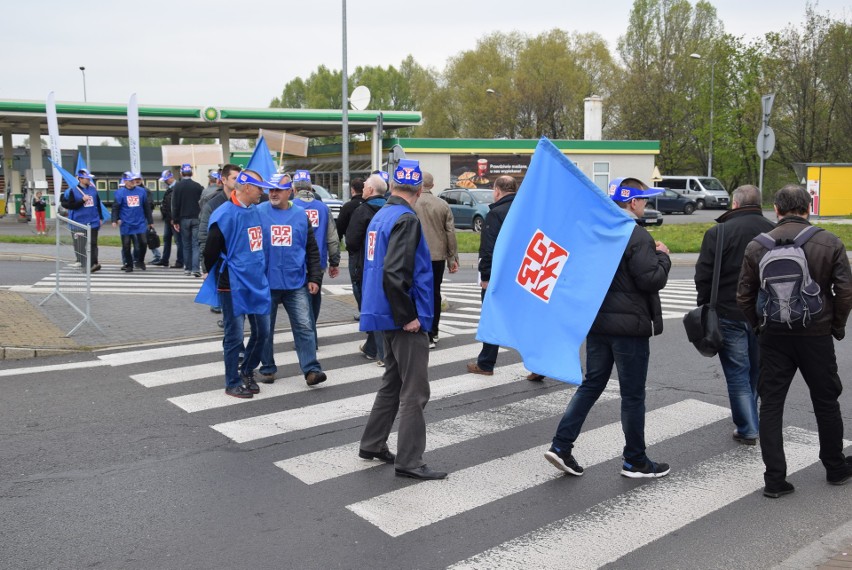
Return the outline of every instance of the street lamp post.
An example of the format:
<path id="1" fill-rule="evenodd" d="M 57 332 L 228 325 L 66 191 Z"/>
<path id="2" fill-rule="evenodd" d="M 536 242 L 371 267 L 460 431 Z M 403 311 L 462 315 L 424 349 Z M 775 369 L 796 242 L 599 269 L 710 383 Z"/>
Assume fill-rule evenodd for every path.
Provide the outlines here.
<path id="1" fill-rule="evenodd" d="M 341 187 L 341 198 L 349 188 L 349 149 L 348 145 L 349 139 L 348 111 L 349 103 L 347 68 L 347 15 L 346 0 L 342 0 L 342 111 L 342 134 L 341 157 L 342 174 Z"/>
<path id="2" fill-rule="evenodd" d="M 82 74 L 83 82 L 84 100 L 87 104 L 87 94 L 86 83 L 85 66 L 80 66 L 79 68 Z M 89 138 L 87 134 L 86 139 L 86 164 L 90 171 L 92 168 L 90 156 L 89 142 Z"/>
<path id="3" fill-rule="evenodd" d="M 708 171 L 707 176 L 712 177 L 713 144 L 714 114 L 714 86 L 715 64 L 715 60 L 711 60 L 711 75 L 710 98 L 710 131 L 708 157 Z M 694 53 L 689 56 L 694 59 L 702 59 L 701 55 L 697 53 Z"/>

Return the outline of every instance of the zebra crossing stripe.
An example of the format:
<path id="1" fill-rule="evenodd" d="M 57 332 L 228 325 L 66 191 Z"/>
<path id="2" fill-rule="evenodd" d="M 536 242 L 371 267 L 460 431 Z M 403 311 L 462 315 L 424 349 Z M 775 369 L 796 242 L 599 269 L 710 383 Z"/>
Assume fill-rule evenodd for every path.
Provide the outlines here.
<path id="1" fill-rule="evenodd" d="M 75 369 L 92 368 L 108 365 L 106 363 L 95 360 L 90 361 L 52 365 L 48 365 L 0 370 L 0 377 L 15 376 L 26 374 L 46 373 L 51 372 Z"/>
<path id="2" fill-rule="evenodd" d="M 143 373 L 129 376 L 134 380 L 146 387 L 153 387 L 179 383 L 218 376 L 224 377 L 224 362 L 220 360 L 214 362 L 175 368 L 147 373 Z M 365 341 L 362 340 L 336 344 L 321 348 L 323 352 L 317 356 L 321 358 L 329 358 L 357 353 L 360 345 Z M 273 355 L 278 367 L 298 363 L 298 357 L 295 350 L 291 349 L 286 352 L 280 352 Z"/>
<path id="3" fill-rule="evenodd" d="M 452 570 L 471 569 L 488 569 L 565 568 L 566 553 L 570 553 L 571 568 L 597 568 L 613 562 L 635 550 L 644 546 L 763 488 L 763 465 L 759 449 L 739 445 L 736 450 L 724 453 L 683 471 L 641 486 L 574 515 L 512 540 L 451 566 Z M 785 447 L 788 475 L 814 464 L 818 460 L 819 442 L 817 433 L 794 427 L 784 429 Z M 602 537 L 618 537 L 618 540 L 602 540 Z"/>
<path id="4" fill-rule="evenodd" d="M 223 387 L 214 390 L 170 398 L 170 402 L 190 413 L 216 408 L 249 403 L 265 399 L 301 392 L 312 391 L 316 389 L 307 386 L 301 376 L 294 378 L 278 378 L 274 384 L 261 386 L 261 392 L 250 399 L 238 399 L 225 395 Z M 383 369 L 378 367 L 374 361 L 365 364 L 330 370 L 326 370 L 329 385 L 337 386 L 370 379 L 376 379 L 382 377 Z M 430 351 L 429 365 L 434 366 L 456 362 L 462 359 L 473 357 L 480 346 L 477 342 L 460 346 Z"/>
<path id="5" fill-rule="evenodd" d="M 109 353 L 97 357 L 111 366 L 126 365 L 152 361 L 156 361 L 193 355 L 212 353 L 221 353 L 222 347 L 222 340 L 146 349 L 134 351 Z M 318 334 L 321 339 L 358 332 L 358 324 L 345 324 L 318 328 Z M 276 333 L 275 344 L 284 343 L 292 340 L 292 333 L 288 331 Z"/>
<path id="6" fill-rule="evenodd" d="M 372 393 L 299 408 L 217 424 L 211 427 L 237 443 L 247 442 L 368 415 L 376 395 Z M 486 389 L 519 381 L 523 378 L 524 369 L 522 364 L 515 364 L 496 369 L 494 375 L 490 377 L 477 376 L 469 373 L 430 382 L 431 396 L 430 401 L 434 401 Z"/>
<path id="7" fill-rule="evenodd" d="M 411 485 L 346 507 L 392 537 L 396 537 L 544 483 L 562 475 L 545 461 L 543 454 L 547 447 L 543 445 L 452 473 L 442 483 Z M 647 413 L 646 418 L 646 443 L 650 445 L 705 426 L 728 417 L 730 413 L 727 408 L 695 400 L 685 400 Z M 623 450 L 623 434 L 620 421 L 584 433 L 576 455 L 580 465 L 593 466 L 619 457 Z"/>
<path id="8" fill-rule="evenodd" d="M 551 390 L 546 394 L 454 418 L 427 424 L 427 451 L 431 451 L 510 429 L 562 414 L 575 388 Z M 361 460 L 357 456 L 360 445 L 356 442 L 279 461 L 275 465 L 307 484 L 313 484 L 359 471 L 381 466 L 382 462 Z M 601 396 L 600 401 L 617 398 L 617 391 L 605 391 Z M 388 447 L 393 450 L 397 447 L 397 431 L 388 438 Z"/>

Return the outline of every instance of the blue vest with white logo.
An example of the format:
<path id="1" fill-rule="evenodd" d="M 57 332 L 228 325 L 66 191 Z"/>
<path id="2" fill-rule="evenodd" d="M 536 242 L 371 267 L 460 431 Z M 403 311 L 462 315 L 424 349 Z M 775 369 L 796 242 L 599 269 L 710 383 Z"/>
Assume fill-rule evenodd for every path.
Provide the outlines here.
<path id="1" fill-rule="evenodd" d="M 195 300 L 196 302 L 215 306 L 219 305 L 216 287 L 219 273 L 227 266 L 230 285 L 230 290 L 235 316 L 247 314 L 268 314 L 270 310 L 271 293 L 266 273 L 266 260 L 264 252 L 264 239 L 261 219 L 257 207 L 243 208 L 229 201 L 223 204 L 212 213 L 209 225 L 217 224 L 225 240 L 227 251 L 221 254 L 219 260 L 208 275 Z"/>
<path id="2" fill-rule="evenodd" d="M 264 237 L 264 250 L 267 261 L 267 276 L 271 290 L 294 290 L 304 286 L 307 278 L 306 248 L 308 229 L 308 218 L 303 208 L 293 205 L 286 209 L 276 209 L 267 201 L 257 207 L 262 222 Z"/>
<path id="3" fill-rule="evenodd" d="M 95 187 L 91 185 L 86 188 L 79 186 L 75 189 L 66 189 L 66 195 L 72 192 L 78 197 L 83 193 L 83 207 L 68 212 L 68 218 L 80 224 L 88 225 L 92 228 L 99 228 L 101 224 L 101 211 L 99 198 Z"/>
<path id="4" fill-rule="evenodd" d="M 328 206 L 319 200 L 315 200 L 308 202 L 297 198 L 293 200 L 294 204 L 305 209 L 313 229 L 320 253 L 321 267 L 325 270 L 327 266 L 327 234 L 330 215 Z"/>
<path id="5" fill-rule="evenodd" d="M 131 190 L 121 186 L 116 192 L 113 199 L 119 204 L 120 234 L 126 235 L 146 233 L 148 227 L 145 209 L 147 206 L 147 194 L 143 189 L 136 187 Z"/>
<path id="6" fill-rule="evenodd" d="M 384 261 L 392 228 L 398 219 L 405 214 L 415 215 L 411 207 L 395 204 L 385 206 L 376 213 L 368 226 L 364 249 L 364 266 L 362 284 L 362 301 L 360 323 L 360 330 L 365 331 L 402 329 L 394 321 L 389 301 L 384 292 L 383 281 Z M 432 267 L 430 254 L 425 238 L 422 233 L 415 253 L 413 283 L 408 293 L 415 305 L 422 330 L 431 330 L 434 312 Z"/>

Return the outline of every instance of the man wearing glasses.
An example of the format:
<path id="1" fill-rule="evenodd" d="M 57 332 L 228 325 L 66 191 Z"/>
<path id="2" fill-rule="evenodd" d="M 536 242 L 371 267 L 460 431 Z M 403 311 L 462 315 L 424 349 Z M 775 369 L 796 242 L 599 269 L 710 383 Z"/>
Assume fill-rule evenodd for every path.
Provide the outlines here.
<path id="1" fill-rule="evenodd" d="M 255 172 L 247 170 L 237 174 L 235 190 L 230 200 L 219 207 L 210 216 L 208 234 L 203 254 L 208 273 L 195 301 L 213 306 L 221 306 L 224 326 L 223 349 L 225 368 L 225 394 L 237 398 L 251 398 L 261 390 L 253 376 L 253 369 L 259 364 L 269 331 L 270 289 L 266 274 L 266 262 L 262 224 L 257 207 L 261 194 L 272 187 Z M 244 323 L 247 316 L 250 324 L 250 337 L 245 349 L 243 363 L 239 364 L 239 355 L 243 348 Z"/>
<path id="2" fill-rule="evenodd" d="M 614 363 L 617 368 L 621 399 L 621 420 L 625 441 L 621 475 L 631 478 L 657 478 L 669 474 L 669 465 L 650 460 L 647 455 L 644 435 L 645 413 L 645 389 L 650 352 L 649 338 L 662 332 L 663 322 L 659 292 L 666 284 L 671 264 L 668 248 L 660 241 L 655 241 L 648 231 L 636 223 L 609 288 L 586 340 L 586 375 L 569 403 L 545 458 L 558 469 L 575 476 L 581 476 L 584 470 L 573 457 L 572 450 L 587 415 L 607 385 Z M 609 197 L 634 221 L 642 218 L 648 197 L 662 193 L 662 189 L 650 188 L 636 178 L 618 178 L 609 183 Z"/>

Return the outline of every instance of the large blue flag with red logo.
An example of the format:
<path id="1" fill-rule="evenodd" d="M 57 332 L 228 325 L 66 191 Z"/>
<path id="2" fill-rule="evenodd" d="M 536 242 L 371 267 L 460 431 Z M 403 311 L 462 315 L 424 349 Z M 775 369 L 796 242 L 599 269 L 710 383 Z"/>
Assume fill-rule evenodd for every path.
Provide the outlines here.
<path id="1" fill-rule="evenodd" d="M 255 171 L 261 176 L 264 181 L 270 181 L 272 177 L 277 171 L 275 164 L 268 147 L 263 136 L 259 136 L 257 143 L 252 155 L 245 169 Z"/>
<path id="2" fill-rule="evenodd" d="M 499 233 L 493 256 L 491 279 L 486 290 L 477 336 L 479 340 L 516 349 L 521 355 L 528 370 L 566 382 L 580 384 L 582 380 L 579 349 L 589 331 L 612 280 L 635 224 L 608 196 L 591 181 L 548 139 L 542 138 L 538 144 L 525 177 Z"/>

